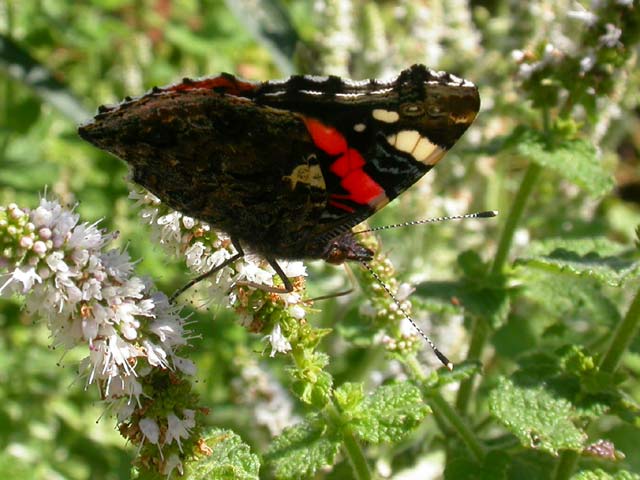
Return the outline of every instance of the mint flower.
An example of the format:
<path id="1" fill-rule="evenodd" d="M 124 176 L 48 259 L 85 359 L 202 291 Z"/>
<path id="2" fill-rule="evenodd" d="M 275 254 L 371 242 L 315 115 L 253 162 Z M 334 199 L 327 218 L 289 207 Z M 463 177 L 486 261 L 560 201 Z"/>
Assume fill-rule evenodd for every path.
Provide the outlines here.
<path id="1" fill-rule="evenodd" d="M 87 386 L 96 385 L 107 407 L 117 418 L 124 436 L 140 447 L 142 454 L 139 461 L 165 469 L 163 452 L 173 455 L 171 469 L 181 470 L 182 453 L 190 451 L 184 445 L 197 444 L 196 397 L 180 395 L 183 387 L 158 392 L 153 390 L 153 379 L 170 372 L 172 380 L 166 383 L 177 387 L 195 373 L 195 365 L 189 360 L 180 356 L 177 352 L 188 343 L 189 333 L 177 307 L 171 304 L 163 293 L 156 291 L 148 280 L 133 275 L 134 265 L 126 252 L 107 248 L 116 235 L 98 228 L 96 224 L 79 223 L 79 216 L 56 201 L 43 198 L 34 210 L 18 208 L 15 204 L 0 208 L 0 296 L 24 295 L 26 312 L 45 320 L 52 333 L 53 346 L 64 349 L 84 348 L 88 354 L 80 363 L 80 373 Z M 164 229 L 164 233 L 177 233 L 176 226 Z M 174 224 L 182 219 L 174 215 Z M 177 235 L 167 235 L 173 240 Z"/>

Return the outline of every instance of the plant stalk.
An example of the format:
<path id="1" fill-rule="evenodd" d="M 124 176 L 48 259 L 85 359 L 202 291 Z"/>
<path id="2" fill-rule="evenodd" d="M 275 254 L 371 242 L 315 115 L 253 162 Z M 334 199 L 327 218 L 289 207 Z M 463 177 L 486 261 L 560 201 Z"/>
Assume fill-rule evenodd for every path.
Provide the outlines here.
<path id="1" fill-rule="evenodd" d="M 570 479 L 574 471 L 577 464 L 578 458 L 578 452 L 570 450 L 567 450 L 562 453 L 558 462 L 555 472 L 553 476 L 553 480 L 566 480 Z"/>
<path id="2" fill-rule="evenodd" d="M 485 455 L 485 450 L 482 444 L 470 427 L 459 414 L 439 393 L 435 392 L 429 395 L 429 404 L 435 413 L 444 418 L 448 422 L 465 444 L 476 462 L 481 462 Z"/>
<path id="3" fill-rule="evenodd" d="M 538 179 L 542 169 L 538 164 L 531 163 L 525 173 L 506 220 L 490 272 L 494 276 L 498 276 L 502 273 L 510 250 L 517 226 L 520 222 L 528 199 Z M 485 344 L 489 337 L 490 330 L 486 319 L 475 319 L 472 331 L 470 347 L 467 356 L 467 360 L 479 360 L 484 349 Z M 467 411 L 473 388 L 474 375 L 462 381 L 456 400 L 456 406 L 459 412 L 463 414 Z"/>
<path id="4" fill-rule="evenodd" d="M 638 331 L 640 324 L 640 289 L 636 294 L 625 316 L 618 325 L 612 338 L 608 348 L 603 357 L 600 364 L 600 370 L 603 372 L 612 373 L 616 370 L 623 355 L 630 345 Z"/>
<path id="5" fill-rule="evenodd" d="M 342 417 L 340 412 L 332 401 L 326 406 L 326 411 L 331 422 L 342 434 L 342 441 L 343 451 L 348 459 L 353 469 L 355 480 L 371 480 L 372 476 L 365 456 L 360 445 L 354 435 L 349 429 L 339 428 L 343 422 Z"/>
<path id="6" fill-rule="evenodd" d="M 494 275 L 499 275 L 502 273 L 515 233 L 516 228 L 520 222 L 525 207 L 532 190 L 536 183 L 542 169 L 537 163 L 531 163 L 525 173 L 515 198 L 511 209 L 507 217 L 494 259 L 490 273 Z"/>
<path id="7" fill-rule="evenodd" d="M 485 320 L 481 318 L 474 318 L 472 326 L 471 339 L 466 359 L 467 361 L 471 360 L 475 361 L 479 360 L 489 336 L 490 330 Z M 456 399 L 456 408 L 461 415 L 466 415 L 473 389 L 475 375 L 462 381 L 459 388 Z"/>

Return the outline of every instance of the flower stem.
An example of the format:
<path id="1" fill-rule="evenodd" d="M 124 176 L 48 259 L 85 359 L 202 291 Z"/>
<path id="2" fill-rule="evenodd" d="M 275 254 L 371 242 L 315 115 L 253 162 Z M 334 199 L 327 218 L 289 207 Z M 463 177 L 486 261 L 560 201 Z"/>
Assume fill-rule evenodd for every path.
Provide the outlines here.
<path id="1" fill-rule="evenodd" d="M 483 445 L 463 419 L 449 404 L 439 393 L 435 392 L 429 395 L 429 404 L 436 414 L 446 419 L 468 448 L 475 460 L 479 462 L 484 458 L 485 452 Z"/>
<path id="2" fill-rule="evenodd" d="M 578 460 L 578 452 L 574 451 L 567 450 L 562 453 L 557 465 L 553 478 L 553 480 L 568 480 L 572 475 Z"/>
<path id="3" fill-rule="evenodd" d="M 538 164 L 531 163 L 525 173 L 506 220 L 499 242 L 497 251 L 490 271 L 491 275 L 501 275 L 508 256 L 516 229 L 522 217 L 526 203 L 538 179 L 542 169 Z M 466 360 L 478 360 L 483 352 L 485 344 L 489 337 L 490 330 L 486 319 L 475 319 L 471 336 L 471 341 Z M 464 414 L 468 407 L 473 387 L 474 375 L 462 381 L 456 400 L 456 406 L 459 412 Z"/>
<path id="4" fill-rule="evenodd" d="M 342 432 L 343 450 L 353 469 L 355 480 L 370 480 L 372 476 L 362 449 L 351 431 L 347 428 L 339 428 L 343 422 L 342 417 L 340 412 L 332 401 L 327 406 L 325 410 L 332 424 Z"/>
<path id="5" fill-rule="evenodd" d="M 603 357 L 600 364 L 600 371 L 609 373 L 613 373 L 617 368 L 623 354 L 628 348 L 638 331 L 640 324 L 640 289 L 636 294 L 624 318 L 618 325 L 612 338 L 608 348 Z"/>
<path id="6" fill-rule="evenodd" d="M 471 334 L 471 340 L 467 356 L 467 360 L 471 360 L 475 361 L 479 360 L 487 340 L 489 336 L 490 330 L 485 320 L 481 318 L 474 318 Z M 460 414 L 465 415 L 466 413 L 473 389 L 474 378 L 473 376 L 462 381 L 456 399 L 456 408 Z"/>
<path id="7" fill-rule="evenodd" d="M 372 478 L 366 459 L 360 446 L 353 434 L 349 431 L 345 431 L 343 434 L 343 442 L 344 450 L 348 458 L 353 469 L 355 478 L 358 480 L 368 480 Z"/>
<path id="8" fill-rule="evenodd" d="M 491 270 L 491 274 L 498 275 L 502 273 L 512 243 L 516 228 L 520 221 L 527 201 L 533 188 L 536 183 L 541 171 L 541 167 L 535 163 L 531 163 L 526 171 L 514 200 L 513 205 L 507 217 L 505 224 L 494 259 Z"/>

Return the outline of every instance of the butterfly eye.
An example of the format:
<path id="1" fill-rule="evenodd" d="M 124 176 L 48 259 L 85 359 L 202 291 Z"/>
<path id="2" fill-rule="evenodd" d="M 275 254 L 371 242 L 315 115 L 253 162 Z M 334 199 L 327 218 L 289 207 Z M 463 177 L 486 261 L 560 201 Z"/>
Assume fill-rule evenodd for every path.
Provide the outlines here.
<path id="1" fill-rule="evenodd" d="M 406 103 L 401 106 L 401 111 L 404 116 L 412 117 L 416 117 L 424 115 L 424 109 L 420 104 L 412 103 Z"/>

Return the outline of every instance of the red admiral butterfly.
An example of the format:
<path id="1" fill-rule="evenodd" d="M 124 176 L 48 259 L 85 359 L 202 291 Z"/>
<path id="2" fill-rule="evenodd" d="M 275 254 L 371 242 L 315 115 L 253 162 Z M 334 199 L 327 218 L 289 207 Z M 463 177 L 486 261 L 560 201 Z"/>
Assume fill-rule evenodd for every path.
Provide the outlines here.
<path id="1" fill-rule="evenodd" d="M 373 252 L 357 243 L 350 229 L 383 207 L 429 171 L 457 141 L 476 117 L 480 104 L 478 90 L 471 82 L 415 64 L 390 81 L 367 80 L 355 81 L 335 77 L 293 76 L 284 81 L 248 82 L 225 73 L 217 77 L 198 80 L 185 79 L 176 85 L 152 89 L 149 93 L 114 106 L 102 106 L 94 119 L 79 128 L 80 137 L 128 162 L 133 167 L 133 179 L 176 210 L 206 222 L 230 235 L 238 252 L 225 265 L 242 256 L 244 246 L 264 256 L 281 277 L 288 292 L 293 288 L 275 259 L 321 259 L 337 264 L 349 260 L 370 261 Z"/>

